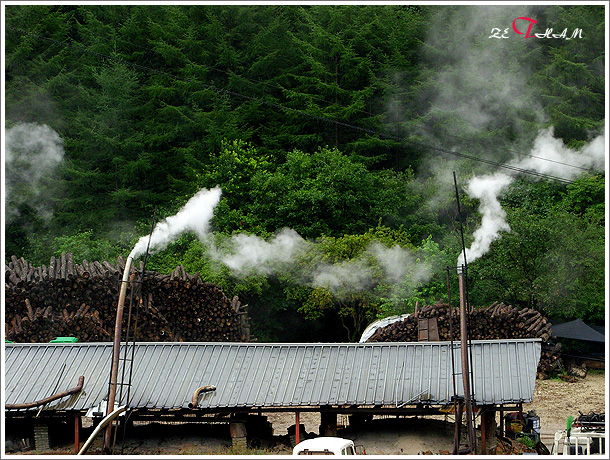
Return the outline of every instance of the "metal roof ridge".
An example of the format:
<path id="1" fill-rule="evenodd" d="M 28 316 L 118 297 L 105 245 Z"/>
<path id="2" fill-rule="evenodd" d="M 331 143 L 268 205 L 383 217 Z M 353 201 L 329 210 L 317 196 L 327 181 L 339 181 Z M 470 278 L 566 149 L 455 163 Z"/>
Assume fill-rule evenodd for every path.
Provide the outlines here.
<path id="1" fill-rule="evenodd" d="M 135 342 L 135 346 L 173 346 L 177 345 L 192 346 L 216 346 L 220 345 L 227 346 L 260 347 L 268 347 L 309 346 L 335 346 L 364 347 L 414 345 L 430 345 L 451 344 L 451 341 L 406 341 L 396 342 L 391 342 L 287 342 L 179 342 Z M 74 343 L 5 343 L 5 347 L 24 346 L 50 346 L 65 347 L 112 346 L 113 342 L 78 342 Z M 533 338 L 526 338 L 489 339 L 481 340 L 474 339 L 470 340 L 470 344 L 475 344 L 511 342 L 542 342 L 541 338 Z M 128 344 L 121 342 L 122 347 Z M 454 339 L 454 346 L 456 342 Z"/>

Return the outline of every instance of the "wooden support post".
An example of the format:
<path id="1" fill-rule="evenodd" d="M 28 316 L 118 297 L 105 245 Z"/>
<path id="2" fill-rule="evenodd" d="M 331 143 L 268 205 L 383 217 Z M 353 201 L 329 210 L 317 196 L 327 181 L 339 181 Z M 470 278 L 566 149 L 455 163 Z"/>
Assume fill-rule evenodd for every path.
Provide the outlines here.
<path id="1" fill-rule="evenodd" d="M 462 400 L 459 400 L 457 406 L 455 414 L 455 423 L 454 444 L 454 448 L 453 455 L 459 455 L 459 450 L 461 431 L 462 417 L 463 409 L 464 405 Z"/>
<path id="2" fill-rule="evenodd" d="M 232 421 L 229 424 L 230 434 L 232 442 L 232 446 L 235 447 L 243 448 L 243 449 L 247 448 L 247 433 L 246 424 L 242 422 Z"/>
<path id="3" fill-rule="evenodd" d="M 481 455 L 487 455 L 487 428 L 488 423 L 487 419 L 489 416 L 488 411 L 484 409 L 481 413 Z"/>
<path id="4" fill-rule="evenodd" d="M 482 455 L 487 455 L 487 450 L 488 446 L 492 445 L 492 441 L 495 436 L 496 418 L 496 412 L 494 408 L 485 409 L 481 415 L 481 451 Z"/>
<path id="5" fill-rule="evenodd" d="M 80 431 L 82 423 L 80 414 L 78 414 L 74 416 L 75 422 L 75 427 L 74 448 L 74 453 L 77 455 L 80 449 Z"/>
<path id="6" fill-rule="evenodd" d="M 297 411 L 295 414 L 295 426 L 296 424 L 295 431 L 295 445 L 300 443 L 300 413 Z"/>
<path id="7" fill-rule="evenodd" d="M 522 402 L 519 402 L 518 405 L 519 408 L 518 411 L 519 420 L 522 421 L 523 421 L 523 406 Z"/>
<path id="8" fill-rule="evenodd" d="M 504 414 L 503 405 L 499 412 L 500 420 L 499 419 L 500 427 L 500 432 L 502 436 L 505 436 L 504 419 Z"/>

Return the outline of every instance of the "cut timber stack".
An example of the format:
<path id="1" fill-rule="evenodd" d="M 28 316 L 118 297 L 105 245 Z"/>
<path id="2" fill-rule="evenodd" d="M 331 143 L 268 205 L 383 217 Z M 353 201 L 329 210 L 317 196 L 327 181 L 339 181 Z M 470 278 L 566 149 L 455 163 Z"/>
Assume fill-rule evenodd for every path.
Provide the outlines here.
<path id="1" fill-rule="evenodd" d="M 560 347 L 551 347 L 544 343 L 549 340 L 551 332 L 551 324 L 540 312 L 528 308 L 522 309 L 496 302 L 486 308 L 472 309 L 468 314 L 469 339 L 474 340 L 486 340 L 532 338 L 541 338 L 544 344 L 538 369 L 539 377 L 545 377 L 558 367 Z M 454 340 L 460 340 L 460 318 L 459 309 L 455 307 L 450 309 L 448 305 L 443 303 L 425 306 L 416 313 L 378 330 L 369 338 L 368 342 L 411 342 L 418 341 L 418 324 L 419 318 L 436 318 L 440 341 L 450 340 L 452 331 Z"/>
<path id="2" fill-rule="evenodd" d="M 34 267 L 22 258 L 13 257 L 5 269 L 5 331 L 7 339 L 21 343 L 47 342 L 58 336 L 73 336 L 84 342 L 112 340 L 120 286 L 126 261 L 120 257 L 115 265 L 105 262 L 89 262 L 84 260 L 81 265 L 74 263 L 72 254 L 62 253 L 61 257 L 52 257 L 48 266 Z M 198 274 L 189 275 L 181 265 L 169 275 L 146 271 L 143 282 L 129 283 L 134 290 L 133 302 L 128 289 L 123 325 L 124 331 L 127 325 L 127 313 L 131 304 L 132 313 L 138 317 L 136 341 L 219 341 L 242 342 L 251 340 L 246 306 L 241 304 L 237 297 L 227 298 L 218 285 L 203 282 Z M 131 277 L 139 282 L 142 269 L 141 262 L 138 271 L 132 266 Z"/>

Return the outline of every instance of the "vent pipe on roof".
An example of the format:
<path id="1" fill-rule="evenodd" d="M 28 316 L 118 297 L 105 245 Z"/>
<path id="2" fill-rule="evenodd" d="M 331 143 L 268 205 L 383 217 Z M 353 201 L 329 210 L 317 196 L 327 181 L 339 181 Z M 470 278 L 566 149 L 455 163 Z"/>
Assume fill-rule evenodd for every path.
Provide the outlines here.
<path id="1" fill-rule="evenodd" d="M 188 404 L 188 407 L 192 409 L 192 408 L 196 408 L 198 404 L 198 400 L 201 393 L 211 392 L 216 390 L 216 387 L 212 385 L 207 385 L 197 388 L 193 394 L 191 403 Z"/>

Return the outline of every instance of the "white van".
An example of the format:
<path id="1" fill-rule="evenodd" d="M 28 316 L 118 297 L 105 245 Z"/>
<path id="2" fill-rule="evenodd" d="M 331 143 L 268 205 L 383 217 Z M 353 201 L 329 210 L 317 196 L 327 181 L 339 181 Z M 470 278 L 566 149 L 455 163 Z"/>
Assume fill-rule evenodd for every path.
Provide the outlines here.
<path id="1" fill-rule="evenodd" d="M 358 446 L 360 452 L 357 453 L 353 441 L 346 439 L 334 437 L 319 437 L 306 440 L 296 445 L 293 449 L 293 455 L 351 455 L 364 454 L 364 449 L 360 449 L 362 446 Z"/>

